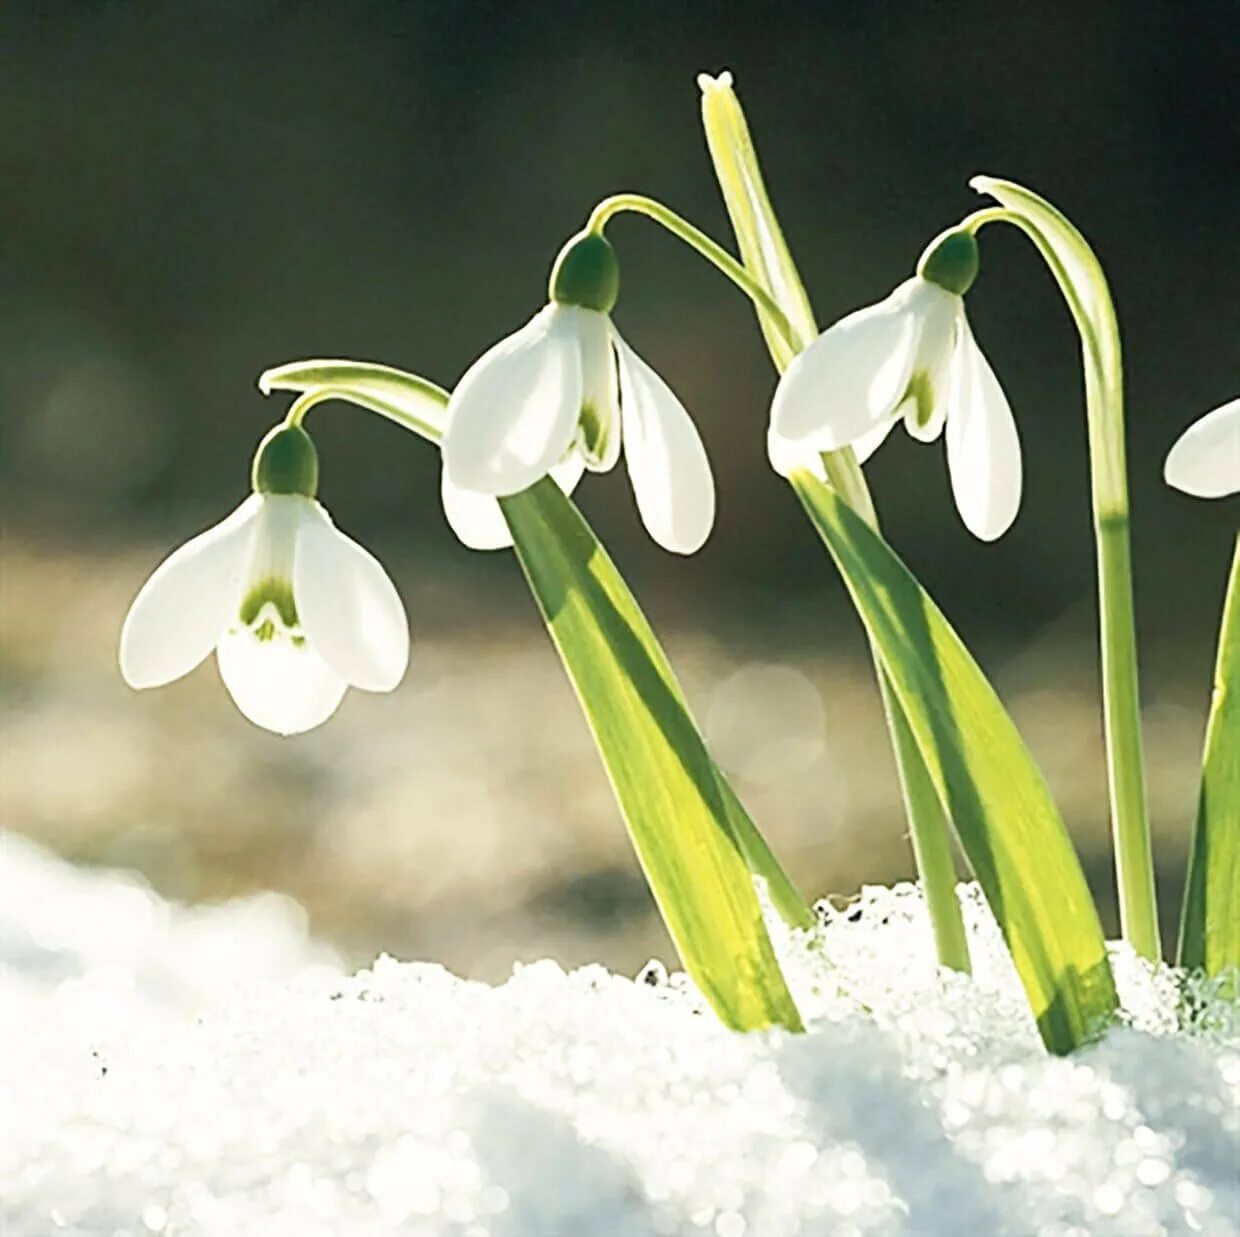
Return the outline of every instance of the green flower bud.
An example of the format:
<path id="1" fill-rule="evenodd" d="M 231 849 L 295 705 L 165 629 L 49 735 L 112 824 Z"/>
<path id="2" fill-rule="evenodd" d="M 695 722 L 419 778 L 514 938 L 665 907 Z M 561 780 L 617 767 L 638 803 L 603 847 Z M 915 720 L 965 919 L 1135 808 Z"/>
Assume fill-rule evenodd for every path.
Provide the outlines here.
<path id="1" fill-rule="evenodd" d="M 971 232 L 951 229 L 939 235 L 924 251 L 917 265 L 917 275 L 955 294 L 963 296 L 973 284 L 979 271 L 980 258 L 977 240 Z"/>
<path id="2" fill-rule="evenodd" d="M 263 494 L 294 494 L 313 498 L 317 494 L 319 474 L 318 453 L 308 433 L 300 426 L 279 425 L 272 429 L 261 441 L 255 454 L 252 470 L 252 486 L 255 492 Z"/>
<path id="3" fill-rule="evenodd" d="M 605 313 L 609 313 L 617 301 L 619 289 L 619 269 L 614 249 L 602 234 L 591 232 L 582 232 L 571 238 L 560 251 L 553 268 L 549 283 L 549 298 L 556 303 L 579 306 Z"/>

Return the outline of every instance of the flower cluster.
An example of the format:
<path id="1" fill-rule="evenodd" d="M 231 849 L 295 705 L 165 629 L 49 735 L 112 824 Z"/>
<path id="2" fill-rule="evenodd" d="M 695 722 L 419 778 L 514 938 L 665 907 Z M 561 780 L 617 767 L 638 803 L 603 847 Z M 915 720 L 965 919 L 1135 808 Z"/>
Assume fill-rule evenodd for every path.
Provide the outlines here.
<path id="1" fill-rule="evenodd" d="M 245 717 L 281 735 L 302 732 L 329 718 L 349 687 L 388 692 L 403 678 L 409 651 L 407 621 L 397 592 L 376 559 L 337 530 L 317 499 L 318 463 L 313 444 L 299 423 L 280 426 L 263 441 L 255 458 L 252 495 L 228 518 L 184 545 L 161 564 L 136 597 L 122 630 L 120 657 L 124 677 L 135 687 L 160 686 L 186 674 L 215 649 L 223 681 Z M 513 544 L 500 501 L 550 477 L 569 495 L 587 472 L 608 472 L 624 456 L 639 515 L 653 540 L 667 551 L 689 555 L 704 545 L 715 520 L 715 489 L 707 454 L 693 421 L 671 388 L 624 340 L 611 318 L 619 293 L 618 259 L 600 230 L 586 230 L 566 243 L 551 273 L 548 302 L 525 325 L 487 350 L 469 367 L 450 396 L 442 429 L 442 501 L 447 520 L 465 546 L 489 551 Z M 974 338 L 963 302 L 980 269 L 977 239 L 963 226 L 940 235 L 925 251 L 914 274 L 882 301 L 844 316 L 794 357 L 775 390 L 768 432 L 769 461 L 783 476 L 802 468 L 824 478 L 823 454 L 852 448 L 861 463 L 873 454 L 899 421 L 922 443 L 945 437 L 952 491 L 963 523 L 978 539 L 995 540 L 1013 524 L 1022 498 L 1022 462 L 1017 426 L 1001 386 Z M 1191 494 L 1212 497 L 1240 490 L 1240 399 L 1206 416 L 1181 437 L 1166 460 L 1166 480 Z"/>

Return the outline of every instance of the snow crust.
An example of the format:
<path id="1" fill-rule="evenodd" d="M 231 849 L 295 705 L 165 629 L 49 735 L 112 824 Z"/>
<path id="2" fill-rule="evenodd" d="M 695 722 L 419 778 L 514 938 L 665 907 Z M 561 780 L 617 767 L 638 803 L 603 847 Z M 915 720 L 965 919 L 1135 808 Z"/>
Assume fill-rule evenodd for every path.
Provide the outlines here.
<path id="1" fill-rule="evenodd" d="M 268 895 L 207 910 L 172 907 L 127 875 L 80 872 L 13 836 L 0 840 L 0 1230 L 5 1236 L 199 1234 L 215 1237 L 640 1237 L 705 1233 L 720 1237 L 886 1234 L 1069 1237 L 1240 1233 L 1240 1030 L 1234 1008 L 1201 987 L 1184 995 L 1173 971 L 1150 969 L 1120 947 L 1113 954 L 1129 1022 L 1068 1061 L 1044 1056 L 993 923 L 973 888 L 961 886 L 978 973 L 973 979 L 936 972 L 924 909 L 915 888 L 870 889 L 848 908 L 822 907 L 822 928 L 805 936 L 773 928 L 810 1033 L 731 1035 L 720 1028 L 689 984 L 654 962 L 633 980 L 592 966 L 567 974 L 551 961 L 521 967 L 498 988 L 458 979 L 436 966 L 380 958 L 370 970 L 345 976 L 331 951 L 309 939 L 296 904 Z"/>

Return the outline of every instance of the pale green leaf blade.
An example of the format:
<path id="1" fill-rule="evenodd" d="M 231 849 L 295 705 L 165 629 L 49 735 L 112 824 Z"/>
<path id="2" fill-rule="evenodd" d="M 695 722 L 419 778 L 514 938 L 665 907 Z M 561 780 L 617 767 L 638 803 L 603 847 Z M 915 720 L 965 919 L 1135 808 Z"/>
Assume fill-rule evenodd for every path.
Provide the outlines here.
<path id="1" fill-rule="evenodd" d="M 912 729 L 931 778 L 955 826 L 960 844 L 1004 935 L 1047 1048 L 1058 1053 L 1070 1052 L 1105 1028 L 1116 1010 L 1116 994 L 1097 914 L 1072 844 L 1045 782 L 1000 701 L 956 633 L 913 576 L 879 536 L 830 490 L 807 473 L 797 472 L 791 480 L 809 516 L 837 564 Z"/>
<path id="2" fill-rule="evenodd" d="M 738 806 L 726 792 L 688 712 L 673 673 L 624 582 L 578 512 L 553 483 L 545 479 L 526 492 L 500 501 L 522 566 L 590 724 L 646 876 L 685 967 L 726 1024 L 744 1031 L 774 1024 L 796 1029 L 801 1025 L 766 932 L 743 846 L 733 823 Z"/>
<path id="3" fill-rule="evenodd" d="M 704 74 L 698 81 L 702 89 L 701 113 L 708 149 L 745 267 L 755 275 L 774 299 L 799 337 L 799 347 L 803 347 L 818 334 L 812 308 L 769 198 L 748 125 L 728 73 L 714 79 Z M 785 368 L 797 350 L 760 306 L 754 309 L 777 367 Z"/>
<path id="4" fill-rule="evenodd" d="M 420 376 L 380 364 L 334 359 L 320 359 L 294 362 L 270 369 L 261 375 L 257 384 L 264 393 L 276 390 L 297 392 L 315 402 L 336 399 L 350 401 L 384 416 L 437 444 L 442 437 L 448 393 Z M 716 773 L 739 844 L 754 875 L 764 878 L 772 905 L 791 927 L 805 929 L 815 924 L 814 913 L 785 872 L 724 777 Z M 645 629 L 662 665 L 668 664 L 649 630 Z"/>
<path id="5" fill-rule="evenodd" d="M 1213 977 L 1230 968 L 1240 968 L 1240 540 L 1238 536 L 1222 620 L 1211 707 L 1207 727 L 1200 798 L 1182 914 L 1178 961 L 1183 967 L 1200 968 Z"/>

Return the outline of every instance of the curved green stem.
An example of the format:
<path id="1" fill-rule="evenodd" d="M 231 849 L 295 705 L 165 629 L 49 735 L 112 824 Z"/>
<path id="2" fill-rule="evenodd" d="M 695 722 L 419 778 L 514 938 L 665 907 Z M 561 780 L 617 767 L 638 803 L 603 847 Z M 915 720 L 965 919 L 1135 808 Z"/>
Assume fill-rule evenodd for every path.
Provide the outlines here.
<path id="1" fill-rule="evenodd" d="M 601 235 L 609 219 L 620 213 L 637 213 L 653 220 L 697 252 L 728 278 L 773 320 L 795 351 L 803 347 L 809 341 L 799 341 L 797 334 L 779 306 L 762 285 L 752 277 L 742 264 L 709 236 L 669 208 L 656 200 L 640 194 L 626 193 L 611 196 L 598 203 L 588 217 L 587 230 Z"/>
<path id="2" fill-rule="evenodd" d="M 430 380 L 392 367 L 372 363 L 343 360 L 313 360 L 287 364 L 267 370 L 259 377 L 258 386 L 264 395 L 276 390 L 299 392 L 298 397 L 288 409 L 285 420 L 288 425 L 299 425 L 312 407 L 331 400 L 351 402 L 386 418 L 438 445 L 443 435 L 443 414 L 450 397 L 448 392 Z"/>
<path id="3" fill-rule="evenodd" d="M 1113 836 L 1123 936 L 1140 955 L 1157 960 L 1161 953 L 1144 769 L 1131 560 L 1121 352 L 1118 324 L 1106 279 L 1095 253 L 1074 225 L 1048 201 L 1014 182 L 977 177 L 970 183 L 1002 204 L 970 215 L 962 225 L 975 232 L 989 222 L 1013 223 L 1031 240 L 1055 279 L 1079 333 L 1083 359 L 1099 600 L 1104 722 Z"/>

